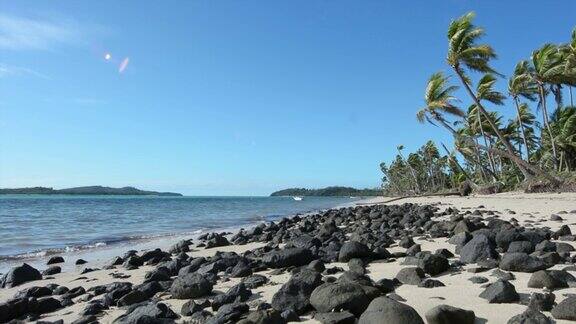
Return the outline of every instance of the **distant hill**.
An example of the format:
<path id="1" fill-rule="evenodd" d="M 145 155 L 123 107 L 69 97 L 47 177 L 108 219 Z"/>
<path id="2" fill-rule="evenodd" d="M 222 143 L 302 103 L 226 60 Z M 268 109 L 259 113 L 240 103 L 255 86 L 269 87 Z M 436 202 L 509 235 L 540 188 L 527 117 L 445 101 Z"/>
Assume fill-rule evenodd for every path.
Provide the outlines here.
<path id="1" fill-rule="evenodd" d="M 375 196 L 382 195 L 381 191 L 377 189 L 358 189 L 350 187 L 333 186 L 320 189 L 292 188 L 282 190 L 274 192 L 269 196 Z"/>
<path id="2" fill-rule="evenodd" d="M 55 194 L 78 195 L 143 195 L 166 196 L 182 196 L 182 194 L 169 192 L 146 191 L 131 187 L 114 188 L 99 186 L 86 186 L 84 187 L 78 187 L 63 189 L 56 189 L 44 187 L 15 188 L 13 189 L 0 189 L 0 194 Z"/>

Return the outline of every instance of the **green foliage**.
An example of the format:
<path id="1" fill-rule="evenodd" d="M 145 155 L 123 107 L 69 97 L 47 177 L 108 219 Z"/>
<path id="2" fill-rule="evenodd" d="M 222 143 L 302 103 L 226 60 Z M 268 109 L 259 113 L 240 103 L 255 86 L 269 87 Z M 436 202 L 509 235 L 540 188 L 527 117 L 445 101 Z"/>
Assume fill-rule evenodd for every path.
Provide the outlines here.
<path id="1" fill-rule="evenodd" d="M 406 160 L 399 153 L 389 166 L 382 162 L 380 166 L 383 176 L 382 180 L 384 193 L 388 195 L 398 195 L 427 192 L 435 192 L 445 190 L 453 187 L 465 180 L 465 175 L 459 169 L 454 155 L 441 155 L 437 147 L 432 141 L 429 141 L 415 152 L 408 155 Z"/>
<path id="2" fill-rule="evenodd" d="M 402 153 L 403 146 L 399 146 L 397 156 L 389 164 L 381 163 L 383 189 L 390 194 L 400 194 L 438 191 L 454 188 L 467 178 L 478 185 L 497 181 L 509 189 L 531 179 L 548 179 L 553 183 L 576 171 L 576 108 L 564 106 L 565 90 L 569 92 L 571 105 L 573 105 L 572 87 L 576 85 L 576 28 L 572 31 L 570 40 L 565 44 L 546 44 L 532 52 L 529 60 L 522 60 L 516 65 L 508 82 L 507 94 L 511 100 L 504 94 L 496 90 L 499 74 L 490 66 L 490 61 L 497 57 L 491 45 L 479 43 L 486 32 L 473 24 L 474 13 L 470 12 L 452 21 L 448 28 L 448 50 L 446 60 L 460 80 L 471 100 L 462 110 L 463 99 L 456 97 L 457 86 L 450 84 L 450 77 L 440 72 L 433 74 L 428 81 L 424 94 L 424 107 L 417 111 L 416 117 L 419 122 L 442 126 L 454 136 L 454 151 L 443 156 L 430 140 L 418 150 L 404 157 Z M 486 109 L 486 105 L 503 106 L 512 101 L 516 117 L 506 121 L 498 110 L 491 111 Z M 553 111 L 548 110 L 547 100 L 552 95 L 557 105 Z M 469 72 L 483 73 L 476 82 L 469 76 Z M 536 117 L 536 112 L 542 112 L 541 118 Z"/>
<path id="3" fill-rule="evenodd" d="M 381 190 L 375 189 L 357 189 L 349 187 L 333 186 L 320 189 L 292 188 L 277 191 L 271 194 L 271 196 L 346 196 L 344 197 L 353 196 L 377 196 L 382 194 Z"/>
<path id="4" fill-rule="evenodd" d="M 77 187 L 57 190 L 57 189 L 42 187 L 19 188 L 9 189 L 0 189 L 0 194 L 40 194 L 63 195 L 136 195 L 140 196 L 144 195 L 163 196 L 182 196 L 182 194 L 176 193 L 166 192 L 146 191 L 131 187 L 114 188 L 101 186 L 86 186 L 84 187 Z"/>

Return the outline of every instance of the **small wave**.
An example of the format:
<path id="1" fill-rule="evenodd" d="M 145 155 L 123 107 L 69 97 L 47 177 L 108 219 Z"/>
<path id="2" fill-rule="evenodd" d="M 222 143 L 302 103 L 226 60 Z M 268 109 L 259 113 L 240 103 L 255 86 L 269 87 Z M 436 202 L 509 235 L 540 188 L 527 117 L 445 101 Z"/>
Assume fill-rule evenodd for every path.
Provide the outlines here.
<path id="1" fill-rule="evenodd" d="M 105 236 L 96 238 L 88 242 L 82 242 L 81 239 L 75 242 L 68 242 L 60 246 L 43 249 L 42 245 L 36 247 L 37 249 L 30 252 L 6 255 L 0 255 L 0 261 L 5 260 L 15 260 L 41 258 L 55 254 L 70 253 L 94 249 L 107 248 L 112 248 L 124 244 L 131 244 L 131 242 L 160 240 L 164 238 L 188 238 L 193 239 L 203 233 L 210 231 L 217 231 L 236 232 L 242 228 L 247 229 L 262 223 L 279 220 L 284 217 L 293 217 L 298 215 L 303 217 L 331 208 L 312 208 L 305 210 L 288 211 L 287 213 L 275 212 L 247 215 L 243 217 L 239 215 L 235 220 L 227 219 L 213 219 L 213 223 L 202 223 L 203 227 L 192 229 L 186 232 L 158 233 L 154 234 L 150 233 L 135 233 L 131 235 Z M 343 206 L 331 207 L 334 208 L 339 208 Z"/>

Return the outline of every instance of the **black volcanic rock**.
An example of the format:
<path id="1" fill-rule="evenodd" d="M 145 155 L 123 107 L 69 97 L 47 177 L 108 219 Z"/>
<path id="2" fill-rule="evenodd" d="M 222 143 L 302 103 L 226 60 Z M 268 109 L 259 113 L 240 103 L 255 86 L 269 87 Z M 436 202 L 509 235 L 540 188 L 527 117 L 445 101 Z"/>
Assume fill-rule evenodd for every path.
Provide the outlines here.
<path id="1" fill-rule="evenodd" d="M 439 305 L 426 312 L 425 317 L 428 324 L 474 324 L 476 319 L 475 314 L 473 311 L 466 310 L 447 305 Z"/>
<path id="2" fill-rule="evenodd" d="M 0 285 L 1 288 L 11 288 L 30 281 L 38 280 L 42 279 L 41 273 L 36 269 L 25 263 L 20 266 L 14 267 L 1 278 Z"/>
<path id="3" fill-rule="evenodd" d="M 487 288 L 478 296 L 485 299 L 490 303 L 511 303 L 519 301 L 520 298 L 513 285 L 507 281 L 499 280 L 487 286 Z"/>
<path id="4" fill-rule="evenodd" d="M 360 285 L 353 283 L 326 283 L 317 287 L 312 293 L 310 297 L 310 303 L 318 312 L 328 312 L 336 309 L 349 311 L 357 316 L 361 315 L 371 301 L 371 299 Z"/>
<path id="5" fill-rule="evenodd" d="M 424 322 L 420 316 L 412 307 L 387 297 L 378 297 L 371 302 L 364 313 L 359 318 L 358 324 L 380 324 L 384 323 L 389 324 L 424 324 Z"/>
<path id="6" fill-rule="evenodd" d="M 275 251 L 270 252 L 263 257 L 263 262 L 267 265 L 272 268 L 282 268 L 292 266 L 301 266 L 306 265 L 312 261 L 313 257 L 310 250 L 298 248 L 294 248 L 290 249 L 287 249 Z"/>
<path id="7" fill-rule="evenodd" d="M 188 299 L 201 297 L 206 295 L 211 292 L 213 287 L 212 283 L 205 279 L 202 275 L 194 273 L 189 273 L 191 274 L 186 274 L 175 279 L 170 289 L 173 298 L 178 299 Z"/>
<path id="8" fill-rule="evenodd" d="M 321 275 L 316 271 L 309 269 L 302 269 L 301 271 L 293 275 L 273 296 L 271 304 L 273 308 L 281 312 L 290 309 L 297 313 L 301 313 L 309 307 L 310 303 L 310 296 L 315 288 L 322 284 Z"/>
<path id="9" fill-rule="evenodd" d="M 47 262 L 47 265 L 55 264 L 60 263 L 64 263 L 65 261 L 63 257 L 59 256 L 53 256 L 55 257 L 51 257 Z"/>
<path id="10" fill-rule="evenodd" d="M 529 273 L 549 268 L 551 265 L 547 264 L 543 261 L 538 258 L 529 255 L 525 253 L 520 253 L 508 253 L 504 254 L 501 260 L 499 265 L 500 269 L 510 271 L 525 272 Z"/>

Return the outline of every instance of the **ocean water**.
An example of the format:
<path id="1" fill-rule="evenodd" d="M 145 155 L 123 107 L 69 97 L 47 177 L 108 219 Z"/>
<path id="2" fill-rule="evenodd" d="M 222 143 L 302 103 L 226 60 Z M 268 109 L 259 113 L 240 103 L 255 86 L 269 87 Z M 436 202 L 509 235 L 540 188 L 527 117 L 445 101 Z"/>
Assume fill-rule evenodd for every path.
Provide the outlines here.
<path id="1" fill-rule="evenodd" d="M 82 250 L 87 250 L 150 239 L 197 234 L 205 231 L 221 229 L 229 230 L 251 225 L 264 221 L 276 220 L 282 217 L 352 204 L 355 199 L 349 198 L 321 197 L 306 197 L 301 201 L 296 201 L 290 197 L 164 197 L 142 196 L 74 196 L 52 195 L 1 195 L 0 200 L 0 261 L 15 260 Z"/>

